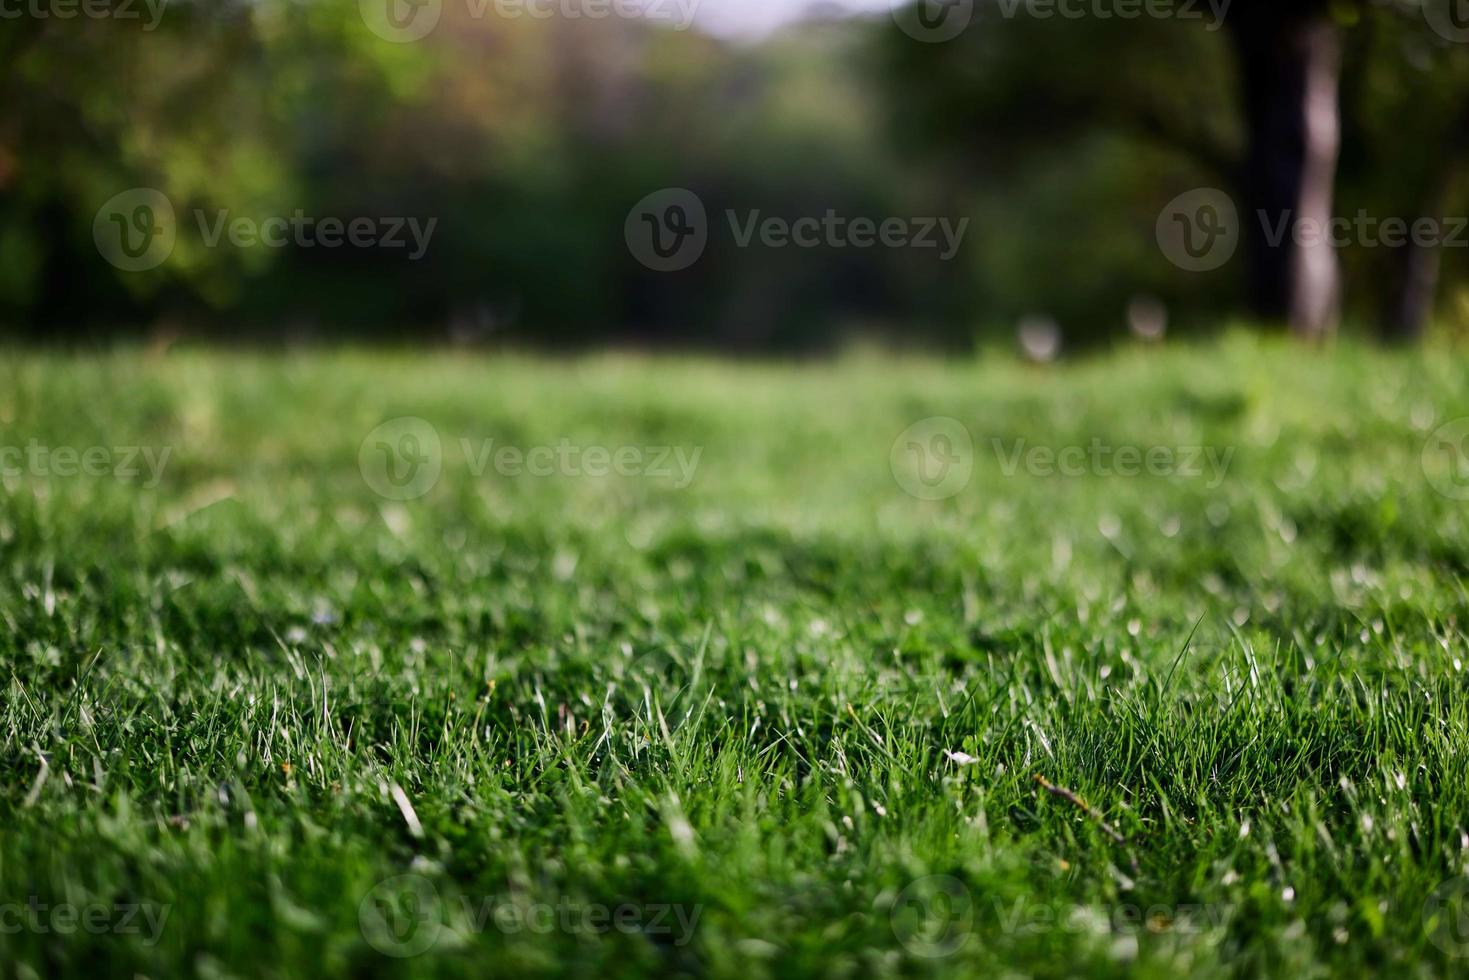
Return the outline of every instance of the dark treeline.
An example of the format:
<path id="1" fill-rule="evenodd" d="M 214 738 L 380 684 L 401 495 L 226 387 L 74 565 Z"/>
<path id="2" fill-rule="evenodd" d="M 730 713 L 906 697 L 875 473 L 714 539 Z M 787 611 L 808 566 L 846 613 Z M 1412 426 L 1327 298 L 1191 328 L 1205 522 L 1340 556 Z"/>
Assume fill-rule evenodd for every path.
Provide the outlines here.
<path id="1" fill-rule="evenodd" d="M 0 321 L 8 335 L 36 339 L 148 334 L 222 338 L 353 337 L 570 345 L 611 342 L 793 351 L 823 349 L 853 334 L 958 349 L 1029 319 L 1057 323 L 1069 344 L 1127 331 L 1129 310 L 1163 311 L 1180 330 L 1249 315 L 1319 337 L 1343 322 L 1404 340 L 1465 319 L 1468 233 L 1453 218 L 1469 209 L 1462 168 L 1469 145 L 1469 27 L 1419 3 L 1234 0 L 1217 20 L 1205 4 L 1175 3 L 1166 17 L 1035 16 L 1021 0 L 915 8 L 921 26 L 958 12 L 963 29 L 942 42 L 921 41 L 901 17 L 809 20 L 758 43 L 735 43 L 649 21 L 514 17 L 459 0 L 441 0 L 434 29 L 414 42 L 391 35 L 404 10 L 389 5 L 386 33 L 365 2 L 220 1 L 88 8 L 111 16 L 24 16 L 0 21 Z M 707 213 L 707 249 L 687 269 L 660 273 L 640 263 L 624 237 L 631 207 L 663 187 L 692 190 Z M 1237 209 L 1239 255 L 1206 272 L 1179 268 L 1157 238 L 1167 203 L 1199 188 L 1217 188 Z M 854 244 L 827 231 L 808 249 L 762 235 L 762 221 L 839 218 L 964 225 L 957 248 Z M 161 262 L 109 254 L 102 238 L 148 243 L 167 221 L 172 235 Z M 1278 228 L 1333 220 L 1344 245 L 1313 246 Z M 1438 230 L 1399 241 L 1388 221 Z"/>

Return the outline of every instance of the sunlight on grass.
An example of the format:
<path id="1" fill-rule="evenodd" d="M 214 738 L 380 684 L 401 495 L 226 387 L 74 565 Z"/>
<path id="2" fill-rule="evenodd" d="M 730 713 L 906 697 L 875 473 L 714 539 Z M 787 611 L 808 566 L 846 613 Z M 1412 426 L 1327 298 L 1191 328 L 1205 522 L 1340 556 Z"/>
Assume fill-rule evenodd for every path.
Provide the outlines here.
<path id="1" fill-rule="evenodd" d="M 1469 513 L 1434 462 L 1433 433 L 1469 411 L 1464 372 L 1431 352 L 1389 355 L 1346 347 L 1327 356 L 1234 335 L 1207 347 L 1127 351 L 1050 370 L 994 359 L 958 366 L 859 357 L 804 367 L 612 356 L 557 361 L 434 354 L 7 356 L 0 368 L 0 445 L 51 453 L 7 456 L 1 519 L 4 698 L 0 702 L 0 957 L 28 977 L 131 972 L 143 975 L 645 975 L 652 970 L 725 976 L 1024 973 L 1178 975 L 1463 968 L 1459 913 L 1469 847 L 1469 692 L 1463 672 Z M 940 500 L 905 493 L 909 429 L 917 467 L 964 466 Z M 1194 473 L 1183 459 L 1194 448 L 1225 464 Z"/>

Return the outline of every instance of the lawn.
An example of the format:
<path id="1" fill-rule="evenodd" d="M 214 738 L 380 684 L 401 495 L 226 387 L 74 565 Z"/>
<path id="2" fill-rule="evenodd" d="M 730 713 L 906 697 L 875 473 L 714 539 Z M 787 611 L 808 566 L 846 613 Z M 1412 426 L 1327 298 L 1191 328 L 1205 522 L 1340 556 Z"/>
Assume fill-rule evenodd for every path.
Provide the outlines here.
<path id="1" fill-rule="evenodd" d="M 1044 369 L 996 357 L 963 364 L 862 355 L 802 366 L 608 355 L 573 359 L 321 351 L 287 357 L 185 350 L 80 356 L 12 351 L 0 361 L 0 685 L 0 971 L 18 977 L 646 976 L 1101 975 L 1469 974 L 1469 680 L 1465 674 L 1469 508 L 1443 424 L 1469 414 L 1469 376 L 1456 352 L 1313 351 L 1238 335 L 1195 346 L 1123 350 Z"/>

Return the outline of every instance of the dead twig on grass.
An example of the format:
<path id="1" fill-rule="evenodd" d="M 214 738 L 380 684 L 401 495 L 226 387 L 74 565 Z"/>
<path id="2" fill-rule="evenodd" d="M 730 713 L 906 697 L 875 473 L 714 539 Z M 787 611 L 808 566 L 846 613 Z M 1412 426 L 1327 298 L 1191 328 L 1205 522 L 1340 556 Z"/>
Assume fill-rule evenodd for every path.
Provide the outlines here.
<path id="1" fill-rule="evenodd" d="M 1106 821 L 1104 817 L 1073 791 L 1053 783 L 1040 774 L 1035 774 L 1034 779 L 1046 792 L 1071 804 L 1079 809 L 1089 818 L 1115 843 L 1125 848 L 1129 845 L 1126 837 Z M 1137 859 L 1129 850 L 1129 858 L 1133 872 L 1137 873 Z"/>

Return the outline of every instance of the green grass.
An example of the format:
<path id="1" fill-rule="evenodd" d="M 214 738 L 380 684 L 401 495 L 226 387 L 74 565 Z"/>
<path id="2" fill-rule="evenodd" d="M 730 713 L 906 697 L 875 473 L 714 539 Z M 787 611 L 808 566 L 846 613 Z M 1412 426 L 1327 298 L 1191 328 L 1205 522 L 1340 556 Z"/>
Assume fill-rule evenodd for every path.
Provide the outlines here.
<path id="1" fill-rule="evenodd" d="M 5 477 L 0 529 L 0 970 L 18 977 L 562 976 L 1191 975 L 1466 974 L 1469 933 L 1458 918 L 1469 857 L 1469 682 L 1465 675 L 1469 505 L 1436 492 L 1420 460 L 1431 431 L 1469 411 L 1469 379 L 1458 356 L 1343 349 L 1326 354 L 1234 336 L 1206 347 L 1127 351 L 1059 368 L 858 359 L 805 367 L 608 357 L 567 361 L 349 353 L 272 357 L 187 351 L 78 358 L 14 352 L 0 361 L 0 446 L 169 448 L 160 482 L 27 471 Z M 476 475 L 460 447 L 677 446 L 699 462 L 687 487 L 667 476 Z M 1018 439 L 1030 446 L 1210 447 L 1233 452 L 1223 478 L 1005 473 Z M 889 461 L 898 433 L 935 415 L 958 419 L 974 435 L 973 478 L 955 497 L 925 502 L 905 492 Z M 358 453 L 374 426 L 401 415 L 427 419 L 442 440 L 442 475 L 422 498 L 385 500 L 365 480 Z M 1086 799 L 1090 812 L 1039 785 L 1037 775 Z M 95 919 L 68 932 L 61 902 Z"/>

